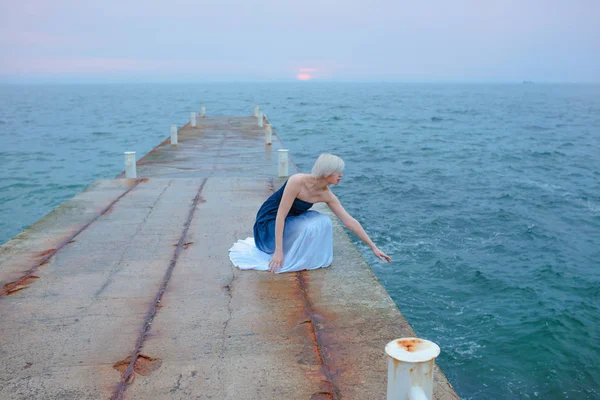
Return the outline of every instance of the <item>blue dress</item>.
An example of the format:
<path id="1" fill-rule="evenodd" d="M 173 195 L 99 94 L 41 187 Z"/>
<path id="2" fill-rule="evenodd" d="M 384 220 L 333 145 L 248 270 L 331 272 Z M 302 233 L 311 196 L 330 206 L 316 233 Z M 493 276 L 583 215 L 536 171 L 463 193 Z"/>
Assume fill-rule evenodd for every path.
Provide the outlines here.
<path id="1" fill-rule="evenodd" d="M 284 260 L 282 268 L 277 273 L 293 272 L 304 270 L 311 270 L 329 266 L 333 259 L 333 238 L 332 221 L 328 216 L 310 209 L 314 204 L 299 199 L 295 199 L 285 221 L 282 247 L 283 245 Z M 269 271 L 269 264 L 275 249 L 275 225 L 278 208 L 287 183 L 269 197 L 260 208 L 253 229 L 255 237 L 249 237 L 244 240 L 238 240 L 229 250 L 230 259 L 234 265 L 243 270 L 256 270 Z"/>
<path id="2" fill-rule="evenodd" d="M 262 205 L 257 214 L 256 220 L 253 228 L 255 245 L 260 250 L 268 254 L 273 254 L 275 250 L 275 223 L 278 210 L 287 182 L 287 180 L 282 187 L 271 195 Z M 288 213 L 286 220 L 286 226 L 296 217 L 308 211 L 314 204 L 296 198 L 293 203 Z"/>

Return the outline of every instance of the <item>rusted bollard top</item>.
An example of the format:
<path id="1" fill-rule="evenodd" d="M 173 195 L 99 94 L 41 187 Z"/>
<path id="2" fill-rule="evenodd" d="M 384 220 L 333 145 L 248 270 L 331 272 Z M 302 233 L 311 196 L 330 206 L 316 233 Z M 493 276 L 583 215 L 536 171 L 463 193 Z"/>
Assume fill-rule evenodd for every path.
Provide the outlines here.
<path id="1" fill-rule="evenodd" d="M 440 349 L 438 345 L 430 341 L 417 338 L 401 338 L 392 341 L 387 344 L 385 348 L 387 355 L 394 359 L 399 361 L 415 363 L 418 362 L 425 362 L 435 358 L 440 354 Z"/>

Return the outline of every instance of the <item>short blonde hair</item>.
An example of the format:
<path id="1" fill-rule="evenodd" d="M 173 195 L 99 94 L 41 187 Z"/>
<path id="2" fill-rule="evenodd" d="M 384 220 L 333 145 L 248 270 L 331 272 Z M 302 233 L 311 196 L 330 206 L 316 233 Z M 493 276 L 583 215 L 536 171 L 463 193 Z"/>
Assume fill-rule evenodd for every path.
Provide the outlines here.
<path id="1" fill-rule="evenodd" d="M 319 156 L 314 165 L 312 169 L 312 176 L 317 178 L 321 178 L 329 176 L 336 173 L 340 173 L 343 171 L 345 164 L 343 160 L 339 157 L 328 153 L 324 153 Z"/>

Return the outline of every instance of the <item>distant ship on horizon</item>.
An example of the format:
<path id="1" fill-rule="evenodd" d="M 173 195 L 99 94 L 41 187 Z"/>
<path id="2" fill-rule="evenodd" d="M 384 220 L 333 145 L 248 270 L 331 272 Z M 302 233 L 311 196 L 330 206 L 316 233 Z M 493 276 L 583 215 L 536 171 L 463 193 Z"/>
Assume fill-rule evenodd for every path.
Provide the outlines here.
<path id="1" fill-rule="evenodd" d="M 521 82 L 524 84 L 533 84 L 534 82 L 529 80 L 525 80 Z"/>

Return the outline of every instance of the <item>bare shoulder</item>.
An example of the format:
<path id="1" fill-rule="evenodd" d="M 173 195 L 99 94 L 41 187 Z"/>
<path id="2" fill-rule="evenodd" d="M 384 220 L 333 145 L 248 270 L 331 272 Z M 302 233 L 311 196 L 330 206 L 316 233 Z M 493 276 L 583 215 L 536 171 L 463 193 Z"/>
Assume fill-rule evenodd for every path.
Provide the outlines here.
<path id="1" fill-rule="evenodd" d="M 290 186 L 294 188 L 301 188 L 304 184 L 305 178 L 305 174 L 294 174 L 288 178 L 287 185 L 288 186 Z"/>
<path id="2" fill-rule="evenodd" d="M 323 194 L 324 200 L 324 202 L 329 204 L 330 203 L 339 203 L 339 199 L 335 195 L 328 187 Z"/>
<path id="3" fill-rule="evenodd" d="M 285 190 L 284 189 L 284 194 L 291 194 L 295 197 L 299 194 L 304 186 L 304 179 L 303 174 L 294 174 L 288 178 Z"/>

